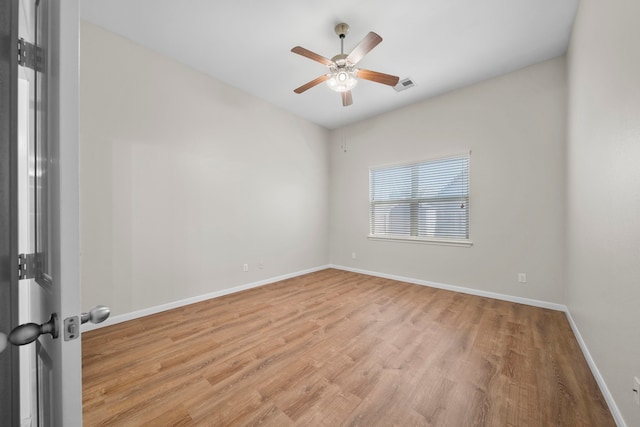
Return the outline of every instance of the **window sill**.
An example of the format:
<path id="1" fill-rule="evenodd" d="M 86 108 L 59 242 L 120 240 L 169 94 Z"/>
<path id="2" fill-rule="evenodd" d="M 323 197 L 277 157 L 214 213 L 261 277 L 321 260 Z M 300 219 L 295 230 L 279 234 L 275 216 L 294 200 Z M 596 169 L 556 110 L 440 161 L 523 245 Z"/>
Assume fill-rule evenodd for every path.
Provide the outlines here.
<path id="1" fill-rule="evenodd" d="M 436 245 L 450 246 L 465 247 L 471 247 L 474 243 L 470 240 L 457 240 L 449 239 L 427 238 L 410 237 L 402 236 L 389 236 L 369 235 L 366 237 L 370 240 L 387 241 L 409 243 L 429 244 Z"/>

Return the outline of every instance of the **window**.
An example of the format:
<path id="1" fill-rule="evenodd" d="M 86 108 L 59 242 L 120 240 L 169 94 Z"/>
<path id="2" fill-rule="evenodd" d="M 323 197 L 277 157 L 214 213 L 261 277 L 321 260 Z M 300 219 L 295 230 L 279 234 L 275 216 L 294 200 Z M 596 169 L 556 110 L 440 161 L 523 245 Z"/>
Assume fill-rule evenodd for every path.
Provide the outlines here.
<path id="1" fill-rule="evenodd" d="M 472 244 L 469 240 L 469 155 L 464 155 L 415 163 L 386 167 L 370 168 L 370 238 L 394 239 L 467 245 Z"/>

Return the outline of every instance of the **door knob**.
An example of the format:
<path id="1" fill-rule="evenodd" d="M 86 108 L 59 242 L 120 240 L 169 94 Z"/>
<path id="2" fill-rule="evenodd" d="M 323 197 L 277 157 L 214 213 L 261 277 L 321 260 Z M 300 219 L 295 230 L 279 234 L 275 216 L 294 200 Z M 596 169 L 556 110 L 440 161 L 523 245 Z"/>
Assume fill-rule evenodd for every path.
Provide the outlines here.
<path id="1" fill-rule="evenodd" d="M 1 353 L 6 349 L 8 341 L 7 339 L 7 335 L 3 333 L 0 333 L 0 353 Z"/>
<path id="2" fill-rule="evenodd" d="M 98 305 L 89 310 L 89 312 L 80 314 L 80 316 L 75 316 L 69 317 L 64 320 L 64 340 L 67 341 L 74 340 L 80 336 L 80 325 L 89 322 L 96 324 L 104 321 L 110 316 L 110 308 L 102 305 Z"/>
<path id="3" fill-rule="evenodd" d="M 18 326 L 12 330 L 8 337 L 8 341 L 15 345 L 26 345 L 36 340 L 40 335 L 49 334 L 55 339 L 58 337 L 58 333 L 57 314 L 53 313 L 48 321 L 40 325 L 36 323 L 28 323 Z"/>
<path id="4" fill-rule="evenodd" d="M 90 309 L 88 313 L 81 313 L 80 319 L 82 324 L 89 322 L 96 324 L 105 321 L 109 317 L 110 313 L 110 308 L 102 305 L 98 305 Z"/>

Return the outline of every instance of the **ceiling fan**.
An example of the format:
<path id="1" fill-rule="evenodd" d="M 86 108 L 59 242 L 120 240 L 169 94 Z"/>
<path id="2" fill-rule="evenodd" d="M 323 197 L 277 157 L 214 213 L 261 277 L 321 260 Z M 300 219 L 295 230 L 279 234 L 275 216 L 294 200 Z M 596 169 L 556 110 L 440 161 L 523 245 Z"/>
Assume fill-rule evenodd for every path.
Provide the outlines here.
<path id="1" fill-rule="evenodd" d="M 341 23 L 335 26 L 335 31 L 341 41 L 341 53 L 329 59 L 299 46 L 293 47 L 290 51 L 318 62 L 328 67 L 329 72 L 295 89 L 295 93 L 300 94 L 313 87 L 325 81 L 331 89 L 341 94 L 343 106 L 348 106 L 353 104 L 351 90 L 357 83 L 357 78 L 363 79 L 391 86 L 397 85 L 399 77 L 378 72 L 358 68 L 354 67 L 362 58 L 382 41 L 381 37 L 373 32 L 369 32 L 365 37 L 348 55 L 344 54 L 344 40 L 349 30 L 349 24 Z"/>

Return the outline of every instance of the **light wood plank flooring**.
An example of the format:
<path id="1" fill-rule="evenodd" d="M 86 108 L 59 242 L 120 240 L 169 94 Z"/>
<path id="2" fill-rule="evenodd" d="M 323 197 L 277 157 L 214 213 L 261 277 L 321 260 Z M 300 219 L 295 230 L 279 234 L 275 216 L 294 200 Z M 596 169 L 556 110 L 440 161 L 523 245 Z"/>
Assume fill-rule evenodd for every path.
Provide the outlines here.
<path id="1" fill-rule="evenodd" d="M 353 273 L 330 269 L 93 331 L 83 334 L 84 425 L 148 426 L 216 426 L 252 425 L 281 426 L 615 426 L 612 418 L 563 313 Z"/>

